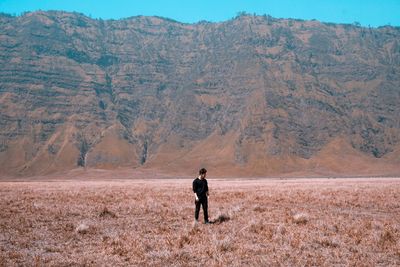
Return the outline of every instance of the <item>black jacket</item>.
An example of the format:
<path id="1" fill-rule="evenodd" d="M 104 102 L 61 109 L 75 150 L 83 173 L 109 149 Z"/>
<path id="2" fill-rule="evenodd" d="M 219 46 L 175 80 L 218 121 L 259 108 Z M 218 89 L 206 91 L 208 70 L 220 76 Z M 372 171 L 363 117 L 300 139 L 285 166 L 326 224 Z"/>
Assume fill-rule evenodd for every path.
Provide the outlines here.
<path id="1" fill-rule="evenodd" d="M 207 197 L 208 188 L 208 184 L 206 179 L 202 179 L 196 178 L 193 182 L 193 192 L 197 194 L 198 198 L 202 199 Z"/>

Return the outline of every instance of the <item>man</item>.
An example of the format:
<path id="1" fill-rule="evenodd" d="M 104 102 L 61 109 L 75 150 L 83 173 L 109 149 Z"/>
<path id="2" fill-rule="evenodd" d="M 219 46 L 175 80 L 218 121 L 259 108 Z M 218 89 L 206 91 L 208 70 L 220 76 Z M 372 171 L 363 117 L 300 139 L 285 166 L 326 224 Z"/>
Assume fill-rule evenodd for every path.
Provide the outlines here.
<path id="1" fill-rule="evenodd" d="M 208 198 L 209 194 L 208 189 L 208 184 L 206 179 L 205 179 L 207 171 L 205 168 L 203 168 L 199 170 L 199 175 L 193 182 L 193 191 L 195 195 L 195 221 L 197 224 L 199 218 L 200 206 L 202 206 L 204 215 L 204 221 L 205 225 L 210 223 L 208 219 Z"/>

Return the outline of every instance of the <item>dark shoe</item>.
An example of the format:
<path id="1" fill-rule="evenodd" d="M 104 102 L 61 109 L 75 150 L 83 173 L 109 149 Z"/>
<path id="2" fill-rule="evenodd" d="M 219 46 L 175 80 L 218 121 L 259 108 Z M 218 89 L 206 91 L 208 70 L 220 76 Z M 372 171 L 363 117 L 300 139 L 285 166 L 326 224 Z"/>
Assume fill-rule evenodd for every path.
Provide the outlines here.
<path id="1" fill-rule="evenodd" d="M 203 223 L 205 224 L 211 224 L 211 222 L 207 221 L 205 222 Z"/>

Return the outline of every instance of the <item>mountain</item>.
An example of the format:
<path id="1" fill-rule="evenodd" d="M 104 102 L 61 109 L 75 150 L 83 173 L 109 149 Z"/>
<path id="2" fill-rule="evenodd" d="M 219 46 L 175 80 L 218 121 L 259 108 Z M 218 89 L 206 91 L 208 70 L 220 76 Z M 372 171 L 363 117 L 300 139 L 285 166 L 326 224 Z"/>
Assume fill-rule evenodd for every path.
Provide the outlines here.
<path id="1" fill-rule="evenodd" d="M 243 14 L 226 22 L 186 24 L 164 18 L 139 16 L 118 20 L 96 20 L 77 13 L 51 11 L 27 13 L 20 17 L 0 14 L 0 173 L 4 175 L 36 175 L 82 168 L 129 168 L 150 169 L 168 173 L 195 174 L 198 168 L 204 166 L 214 175 L 227 176 L 316 175 L 400 175 L 400 27 L 363 28 L 358 25 L 336 24 L 248 15 Z"/>

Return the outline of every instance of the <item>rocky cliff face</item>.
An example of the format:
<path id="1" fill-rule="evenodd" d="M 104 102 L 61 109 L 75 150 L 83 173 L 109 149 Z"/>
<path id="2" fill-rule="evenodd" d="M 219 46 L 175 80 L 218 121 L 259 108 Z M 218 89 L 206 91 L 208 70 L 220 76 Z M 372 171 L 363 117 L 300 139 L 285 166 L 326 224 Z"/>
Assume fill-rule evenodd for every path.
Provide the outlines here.
<path id="1" fill-rule="evenodd" d="M 94 20 L 80 14 L 60 12 L 36 12 L 17 17 L 0 15 L 0 173 L 32 175 L 82 167 L 105 168 L 128 167 L 153 168 L 168 172 L 194 173 L 200 165 L 210 168 L 218 175 L 275 175 L 285 173 L 399 174 L 400 133 L 400 29 L 392 27 L 372 29 L 349 25 L 325 24 L 316 21 L 280 20 L 265 16 L 242 16 L 220 23 L 185 24 L 159 17 L 135 17 L 122 20 Z"/>

